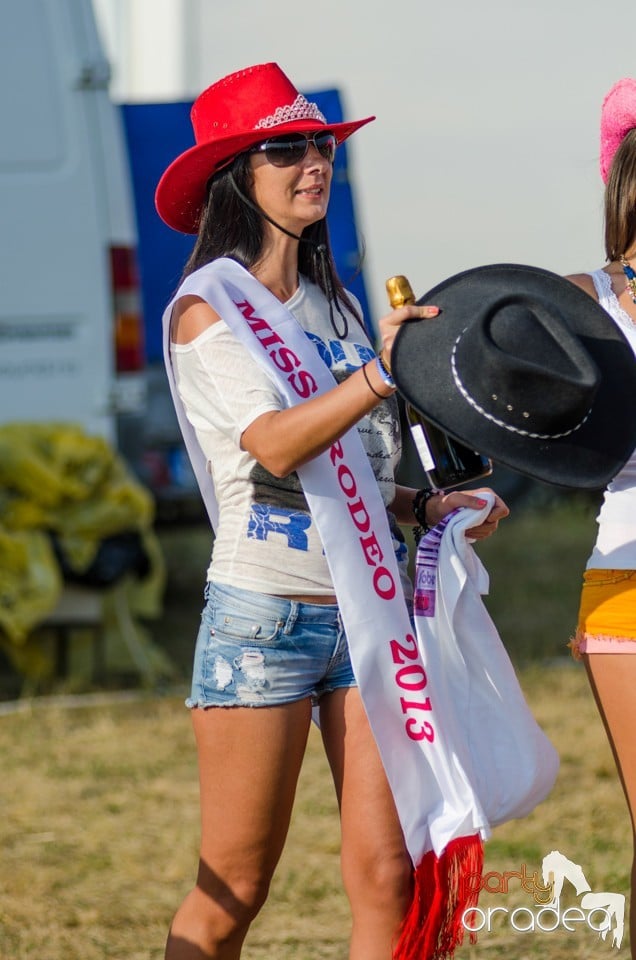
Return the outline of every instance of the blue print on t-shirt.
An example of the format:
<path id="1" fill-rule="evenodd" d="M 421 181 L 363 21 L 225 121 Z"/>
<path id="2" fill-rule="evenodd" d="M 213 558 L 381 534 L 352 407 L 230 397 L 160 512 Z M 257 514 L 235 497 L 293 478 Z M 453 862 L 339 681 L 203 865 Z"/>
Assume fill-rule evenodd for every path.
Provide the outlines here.
<path id="1" fill-rule="evenodd" d="M 287 540 L 289 548 L 308 551 L 308 539 L 305 532 L 311 524 L 311 517 L 305 513 L 266 504 L 253 503 L 247 532 L 248 538 L 266 541 L 270 534 L 282 534 Z"/>
<path id="2" fill-rule="evenodd" d="M 408 546 L 404 543 L 398 543 L 395 547 L 395 554 L 398 564 L 402 563 L 407 559 L 408 555 Z"/>
<path id="3" fill-rule="evenodd" d="M 374 351 L 368 346 L 356 343 L 342 342 L 336 339 L 325 341 L 314 333 L 306 332 L 306 336 L 313 342 L 323 362 L 331 369 L 338 366 L 347 373 L 352 373 L 375 356 Z M 348 360 L 347 353 L 355 354 L 352 358 Z"/>

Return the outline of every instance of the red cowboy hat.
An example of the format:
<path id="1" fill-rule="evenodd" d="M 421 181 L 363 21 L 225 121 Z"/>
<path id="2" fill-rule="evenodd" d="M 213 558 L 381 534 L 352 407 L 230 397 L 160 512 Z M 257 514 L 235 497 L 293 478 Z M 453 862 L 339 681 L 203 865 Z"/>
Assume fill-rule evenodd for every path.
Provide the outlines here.
<path id="1" fill-rule="evenodd" d="M 273 136 L 290 132 L 310 133 L 324 129 L 332 131 L 339 145 L 359 128 L 376 117 L 368 117 L 362 120 L 329 124 L 316 105 L 308 101 L 298 91 L 276 63 L 267 63 L 253 66 L 231 74 L 211 85 L 195 101 L 190 112 L 196 144 L 176 158 L 165 171 L 158 184 L 155 196 L 156 209 L 163 220 L 173 229 L 186 233 L 196 233 L 209 179 L 222 165 L 251 146 Z"/>

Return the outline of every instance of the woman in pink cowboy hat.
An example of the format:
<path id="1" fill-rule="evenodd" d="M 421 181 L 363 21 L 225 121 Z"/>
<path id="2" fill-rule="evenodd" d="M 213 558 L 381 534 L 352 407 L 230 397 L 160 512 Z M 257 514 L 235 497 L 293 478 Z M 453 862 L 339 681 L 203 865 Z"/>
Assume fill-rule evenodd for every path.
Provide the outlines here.
<path id="1" fill-rule="evenodd" d="M 630 812 L 633 833 L 636 829 L 636 753 L 633 736 L 636 724 L 636 516 L 636 451 L 606 488 L 599 516 L 597 539 L 585 569 L 576 635 L 571 644 L 575 657 L 582 657 L 614 755 Z M 636 79 L 624 78 L 613 85 L 603 101 L 600 132 L 600 172 L 605 185 L 605 248 L 607 265 L 589 274 L 574 275 L 569 278 L 600 303 L 611 316 L 636 353 Z M 636 862 L 634 858 L 631 878 L 632 908 L 630 912 L 631 956 L 636 960 Z M 633 418 L 633 397 L 626 391 L 623 416 Z"/>
<path id="2" fill-rule="evenodd" d="M 315 104 L 305 100 L 275 63 L 252 66 L 219 80 L 200 95 L 191 112 L 197 144 L 170 164 L 157 187 L 156 206 L 166 224 L 198 236 L 179 290 L 163 316 L 166 365 L 183 433 L 215 532 L 189 700 L 199 756 L 202 832 L 198 880 L 174 916 L 166 949 L 167 960 L 238 959 L 249 925 L 263 904 L 286 837 L 312 714 L 318 719 L 341 811 L 343 877 L 353 916 L 350 957 L 356 960 L 390 960 L 411 893 L 411 862 L 368 714 L 382 710 L 382 703 L 361 695 L 381 638 L 373 604 L 385 605 L 391 617 L 407 614 L 411 590 L 406 573 L 407 551 L 398 524 L 433 525 L 457 507 L 485 508 L 485 501 L 473 493 L 418 491 L 396 485 L 394 477 L 400 453 L 398 409 L 390 369 L 391 346 L 400 324 L 435 316 L 437 308 L 407 305 L 380 320 L 382 350 L 377 357 L 363 326 L 358 305 L 336 276 L 325 222 L 336 147 L 371 119 L 329 124 Z M 497 496 L 489 516 L 470 531 L 476 541 L 491 534 L 508 511 Z M 413 737 L 425 736 L 426 726 L 417 717 L 410 729 Z"/>

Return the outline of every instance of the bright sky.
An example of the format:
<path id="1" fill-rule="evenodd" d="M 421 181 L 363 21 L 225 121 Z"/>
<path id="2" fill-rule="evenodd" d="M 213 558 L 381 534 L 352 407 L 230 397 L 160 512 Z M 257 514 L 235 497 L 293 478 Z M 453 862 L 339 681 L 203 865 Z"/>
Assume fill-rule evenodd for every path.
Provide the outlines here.
<path id="1" fill-rule="evenodd" d="M 319 5 L 278 0 L 95 0 L 115 67 L 114 94 L 118 100 L 184 99 L 235 68 L 275 59 L 301 90 L 339 87 L 348 119 L 376 114 L 378 119 L 349 140 L 355 202 L 367 252 L 365 272 L 375 318 L 385 310 L 384 279 L 395 272 L 408 275 L 418 296 L 458 270 L 491 262 L 529 263 L 563 273 L 602 266 L 602 186 L 598 170 L 598 131 L 601 102 L 609 87 L 622 76 L 636 75 L 636 55 L 628 7 L 608 22 L 606 0 L 323 0 Z"/>

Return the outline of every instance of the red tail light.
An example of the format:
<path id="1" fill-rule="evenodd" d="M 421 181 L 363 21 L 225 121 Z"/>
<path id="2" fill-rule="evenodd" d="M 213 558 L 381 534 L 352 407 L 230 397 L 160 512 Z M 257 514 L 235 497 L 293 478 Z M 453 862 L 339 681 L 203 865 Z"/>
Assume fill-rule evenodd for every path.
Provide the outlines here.
<path id="1" fill-rule="evenodd" d="M 145 349 L 140 287 L 135 248 L 129 247 L 117 246 L 110 249 L 111 274 L 114 308 L 114 326 L 116 369 L 118 373 L 137 371 L 145 366 Z"/>

